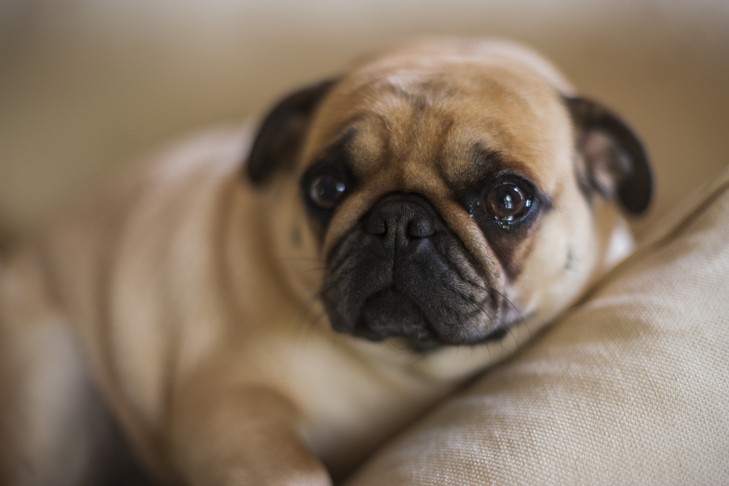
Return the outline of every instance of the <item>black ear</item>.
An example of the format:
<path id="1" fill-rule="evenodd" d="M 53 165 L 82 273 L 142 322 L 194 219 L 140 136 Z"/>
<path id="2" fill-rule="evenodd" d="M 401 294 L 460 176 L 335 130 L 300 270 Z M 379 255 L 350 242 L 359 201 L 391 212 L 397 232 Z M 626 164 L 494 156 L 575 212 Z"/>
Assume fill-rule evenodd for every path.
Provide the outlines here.
<path id="1" fill-rule="evenodd" d="M 625 211 L 636 215 L 645 212 L 651 202 L 653 190 L 653 177 L 648 155 L 637 135 L 620 117 L 600 104 L 588 99 L 577 97 L 565 99 L 576 127 L 576 137 L 577 149 L 582 155 L 585 165 L 584 170 L 587 186 L 605 197 L 616 200 Z"/>
<path id="2" fill-rule="evenodd" d="M 300 151 L 311 120 L 319 104 L 334 84 L 334 80 L 328 80 L 318 84 L 301 89 L 289 95 L 275 105 L 263 120 L 258 131 L 249 154 L 245 169 L 248 177 L 255 185 L 260 185 L 266 182 L 276 171 L 293 167 Z"/>

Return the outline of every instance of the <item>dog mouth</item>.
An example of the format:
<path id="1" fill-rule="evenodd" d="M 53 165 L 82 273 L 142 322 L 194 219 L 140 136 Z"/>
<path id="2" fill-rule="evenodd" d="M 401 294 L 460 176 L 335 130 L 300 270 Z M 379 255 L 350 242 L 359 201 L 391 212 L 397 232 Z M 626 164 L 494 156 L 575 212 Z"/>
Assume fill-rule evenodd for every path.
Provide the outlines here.
<path id="1" fill-rule="evenodd" d="M 496 291 L 458 237 L 424 198 L 416 195 L 392 194 L 380 200 L 344 238 L 328 254 L 324 285 L 321 296 L 332 327 L 335 331 L 374 341 L 396 338 L 403 340 L 413 349 L 426 350 L 439 346 L 473 344 L 499 334 L 504 314 L 502 310 L 503 294 Z"/>
<path id="2" fill-rule="evenodd" d="M 482 280 L 477 281 L 476 271 L 463 258 L 454 263 L 435 249 L 419 252 L 419 257 L 405 258 L 395 264 L 391 258 L 373 258 L 365 246 L 364 250 L 350 253 L 347 264 L 343 264 L 339 273 L 328 278 L 337 284 L 326 284 L 322 299 L 333 330 L 371 341 L 378 342 L 394 338 L 404 342 L 413 351 L 426 352 L 444 346 L 477 344 L 501 338 L 509 329 L 502 323 L 509 312 L 503 311 L 506 300 Z"/>
<path id="3" fill-rule="evenodd" d="M 443 334 L 436 324 L 430 322 L 428 315 L 420 309 L 418 305 L 397 289 L 392 287 L 376 293 L 368 298 L 360 316 L 355 325 L 350 331 L 344 331 L 354 336 L 375 342 L 380 342 L 390 339 L 399 339 L 405 343 L 407 347 L 414 351 L 422 353 L 432 351 L 445 346 L 466 344 L 473 345 L 502 339 L 509 331 L 511 325 L 493 325 L 478 337 L 474 337 L 464 342 L 459 341 L 448 334 Z"/>
<path id="4" fill-rule="evenodd" d="M 427 318 L 417 305 L 405 295 L 393 287 L 377 292 L 366 300 L 360 316 L 351 334 L 374 341 L 380 341 L 392 337 L 399 337 L 417 343 L 433 342 L 437 341 L 436 333 Z"/>

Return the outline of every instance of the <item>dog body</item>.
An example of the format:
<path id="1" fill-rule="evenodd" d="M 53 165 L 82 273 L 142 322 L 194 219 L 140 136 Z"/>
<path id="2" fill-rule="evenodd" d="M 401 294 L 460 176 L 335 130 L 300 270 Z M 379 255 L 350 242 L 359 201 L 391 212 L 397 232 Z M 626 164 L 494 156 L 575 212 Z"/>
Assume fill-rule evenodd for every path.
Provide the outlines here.
<path id="1" fill-rule="evenodd" d="M 134 453 L 159 482 L 199 484 L 324 484 L 345 474 L 382 440 L 485 366 L 509 354 L 579 297 L 588 284 L 630 250 L 630 236 L 615 203 L 631 212 L 642 212 L 650 198 L 650 177 L 644 152 L 628 128 L 609 112 L 575 96 L 571 88 L 549 64 L 527 50 L 501 42 L 444 40 L 404 46 L 366 61 L 341 78 L 295 93 L 269 113 L 252 142 L 240 129 L 211 133 L 176 149 L 100 203 L 60 222 L 33 246 L 15 256 L 0 273 L 0 394 L 10 398 L 0 406 L 0 478 L 16 484 L 81 484 L 100 480 L 99 449 L 117 434 L 129 439 Z M 240 162 L 250 152 L 244 175 Z"/>

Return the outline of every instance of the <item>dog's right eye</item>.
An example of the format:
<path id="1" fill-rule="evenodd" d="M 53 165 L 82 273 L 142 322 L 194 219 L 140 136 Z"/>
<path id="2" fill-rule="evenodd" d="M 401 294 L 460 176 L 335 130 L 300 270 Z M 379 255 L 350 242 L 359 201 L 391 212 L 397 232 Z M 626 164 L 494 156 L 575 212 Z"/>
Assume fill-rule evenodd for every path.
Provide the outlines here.
<path id="1" fill-rule="evenodd" d="M 486 215 L 502 229 L 507 230 L 513 229 L 530 220 L 530 216 L 536 214 L 542 199 L 532 183 L 525 179 L 513 174 L 506 174 L 497 178 L 482 195 L 480 203 Z"/>
<path id="2" fill-rule="evenodd" d="M 512 182 L 505 182 L 495 186 L 488 191 L 484 199 L 485 207 L 491 216 L 498 221 L 504 223 L 512 223 L 523 217 L 529 210 L 533 204 L 533 200 L 528 191 L 519 185 Z"/>
<path id="3" fill-rule="evenodd" d="M 308 196 L 311 202 L 320 209 L 332 209 L 338 204 L 348 189 L 346 182 L 342 179 L 332 174 L 323 174 L 315 175 L 311 180 L 308 187 Z"/>

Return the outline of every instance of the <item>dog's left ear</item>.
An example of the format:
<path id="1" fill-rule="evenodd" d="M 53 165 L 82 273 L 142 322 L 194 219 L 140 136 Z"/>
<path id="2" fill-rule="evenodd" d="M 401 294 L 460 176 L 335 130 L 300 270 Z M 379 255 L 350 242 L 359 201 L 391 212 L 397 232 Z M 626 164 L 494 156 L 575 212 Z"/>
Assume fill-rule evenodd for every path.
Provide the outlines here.
<path id="1" fill-rule="evenodd" d="M 594 101 L 584 98 L 564 98 L 576 127 L 576 137 L 577 149 L 583 157 L 586 167 L 584 168 L 587 185 L 604 197 L 616 200 L 625 211 L 632 214 L 640 214 L 646 211 L 652 199 L 653 179 L 649 157 L 640 140 L 633 130 L 616 114 Z"/>
<path id="2" fill-rule="evenodd" d="M 312 118 L 318 106 L 336 81 L 329 80 L 298 90 L 284 98 L 275 105 L 263 119 L 251 148 L 245 168 L 246 175 L 256 185 L 261 185 L 266 183 L 276 171 L 293 167 L 301 149 Z"/>

